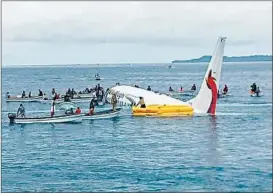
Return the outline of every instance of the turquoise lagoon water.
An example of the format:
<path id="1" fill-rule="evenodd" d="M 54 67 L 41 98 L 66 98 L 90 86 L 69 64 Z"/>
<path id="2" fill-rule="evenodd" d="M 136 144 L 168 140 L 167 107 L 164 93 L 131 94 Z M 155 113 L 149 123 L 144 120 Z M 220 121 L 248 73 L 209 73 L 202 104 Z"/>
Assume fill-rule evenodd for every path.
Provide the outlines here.
<path id="1" fill-rule="evenodd" d="M 120 117 L 107 120 L 84 121 L 79 124 L 55 124 L 9 125 L 7 113 L 16 111 L 20 103 L 5 103 L 4 94 L 8 91 L 13 95 L 21 93 L 23 89 L 34 94 L 38 92 L 39 88 L 49 93 L 54 86 L 57 91 L 65 91 L 68 87 L 81 90 L 95 85 L 94 74 L 99 72 L 104 79 L 99 83 L 105 88 L 112 86 L 117 82 L 131 85 L 138 84 L 145 89 L 149 85 L 155 90 L 166 92 L 170 86 L 177 89 L 181 86 L 189 89 L 194 82 L 199 90 L 207 65 L 205 64 L 173 64 L 174 68 L 168 69 L 165 64 L 100 65 L 99 69 L 96 65 L 22 67 L 2 68 L 2 191 L 120 191 L 260 191 L 272 191 L 272 63 L 224 63 L 220 85 L 228 84 L 231 96 L 218 100 L 217 117 L 203 116 L 172 118 L 154 118 L 132 117 L 130 109 L 124 109 Z M 30 116 L 38 113 L 49 114 L 50 104 L 32 103 L 25 103 L 26 112 Z M 259 85 L 265 96 L 258 98 L 249 96 L 249 86 L 254 82 Z M 88 104 L 80 103 L 80 107 L 87 108 Z M 190 97 L 182 97 L 183 101 Z"/>

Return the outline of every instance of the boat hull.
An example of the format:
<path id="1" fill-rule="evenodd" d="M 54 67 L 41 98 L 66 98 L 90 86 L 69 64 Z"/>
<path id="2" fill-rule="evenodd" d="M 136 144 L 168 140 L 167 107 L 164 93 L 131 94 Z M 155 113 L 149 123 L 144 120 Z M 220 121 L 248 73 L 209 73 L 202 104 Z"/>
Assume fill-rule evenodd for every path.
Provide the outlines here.
<path id="1" fill-rule="evenodd" d="M 42 123 L 60 123 L 77 122 L 81 122 L 83 116 L 80 114 L 76 114 L 78 115 L 65 115 L 49 117 L 26 118 L 19 118 L 15 117 L 13 123 L 11 120 L 11 123 L 24 124 Z M 9 118 L 11 119 L 10 116 Z"/>
<path id="2" fill-rule="evenodd" d="M 85 103 L 90 102 L 92 98 L 80 98 L 82 99 L 78 98 L 80 99 L 70 99 L 69 103 L 70 102 L 79 103 Z M 62 99 L 56 99 L 55 102 L 56 104 L 60 103 L 64 103 L 64 100 Z M 39 102 L 45 103 L 50 102 L 52 102 L 52 100 L 40 100 Z"/>
<path id="3" fill-rule="evenodd" d="M 13 97 L 9 98 L 6 98 L 6 102 L 40 102 L 38 101 L 43 100 L 43 97 L 29 97 L 31 98 L 27 97 L 25 98 L 17 97 Z"/>
<path id="4" fill-rule="evenodd" d="M 89 120 L 102 119 L 106 119 L 113 118 L 118 116 L 121 110 L 121 108 L 117 108 L 116 111 L 111 110 L 113 109 L 109 110 L 102 111 L 92 114 L 94 115 L 89 115 L 85 114 L 82 119 L 85 120 Z"/>

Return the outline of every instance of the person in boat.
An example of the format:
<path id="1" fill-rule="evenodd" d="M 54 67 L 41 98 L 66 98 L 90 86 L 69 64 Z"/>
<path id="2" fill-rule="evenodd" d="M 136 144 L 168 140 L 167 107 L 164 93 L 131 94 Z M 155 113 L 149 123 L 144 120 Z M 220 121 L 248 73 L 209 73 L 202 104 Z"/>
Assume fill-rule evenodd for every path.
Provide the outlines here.
<path id="1" fill-rule="evenodd" d="M 55 88 L 52 88 L 52 97 L 55 96 L 56 93 Z"/>
<path id="2" fill-rule="evenodd" d="M 88 115 L 90 115 L 94 114 L 95 105 L 95 101 L 96 103 L 94 96 L 90 102 Z"/>
<path id="3" fill-rule="evenodd" d="M 95 90 L 92 94 L 92 98 L 97 98 L 97 97 Z"/>
<path id="4" fill-rule="evenodd" d="M 55 94 L 53 99 L 55 100 L 60 99 L 60 94 L 56 93 Z"/>
<path id="5" fill-rule="evenodd" d="M 39 89 L 39 93 L 38 96 L 44 96 L 43 92 Z"/>
<path id="6" fill-rule="evenodd" d="M 87 87 L 85 90 L 85 93 L 89 93 L 89 89 Z"/>
<path id="7" fill-rule="evenodd" d="M 77 93 L 74 89 L 73 87 L 72 90 L 72 94 L 74 95 L 78 94 Z"/>
<path id="8" fill-rule="evenodd" d="M 65 112 L 65 114 L 70 114 L 70 115 L 74 114 L 73 108 L 69 108 L 71 109 L 67 109 Z"/>
<path id="9" fill-rule="evenodd" d="M 76 94 L 77 96 L 77 92 L 73 89 L 75 88 L 72 88 L 71 93 L 71 98 L 73 99 Z"/>
<path id="10" fill-rule="evenodd" d="M 183 92 L 183 87 L 181 85 L 180 90 L 180 92 Z"/>
<path id="11" fill-rule="evenodd" d="M 254 94 L 256 91 L 256 86 L 257 88 L 256 83 L 253 83 L 251 86 L 251 90 Z"/>
<path id="12" fill-rule="evenodd" d="M 194 83 L 191 88 L 192 91 L 195 91 L 196 89 L 196 85 Z"/>
<path id="13" fill-rule="evenodd" d="M 257 87 L 256 92 L 255 92 L 258 97 L 260 92 L 261 92 L 259 88 L 260 87 Z"/>
<path id="14" fill-rule="evenodd" d="M 170 85 L 169 90 L 169 92 L 173 92 L 174 91 Z"/>
<path id="15" fill-rule="evenodd" d="M 69 88 L 67 92 L 70 97 L 71 97 L 72 94 L 70 88 Z"/>
<path id="16" fill-rule="evenodd" d="M 43 93 L 43 98 L 44 100 L 48 100 L 48 98 L 47 98 L 45 93 Z"/>
<path id="17" fill-rule="evenodd" d="M 25 109 L 23 105 L 21 103 L 17 111 L 17 117 L 25 117 Z"/>
<path id="18" fill-rule="evenodd" d="M 115 93 L 113 94 L 112 95 L 111 102 L 113 109 L 113 111 L 116 111 L 117 98 Z"/>
<path id="19" fill-rule="evenodd" d="M 145 101 L 144 103 L 144 98 L 143 97 L 139 97 L 140 100 L 139 101 L 136 106 L 140 105 L 140 108 L 146 108 Z"/>
<path id="20" fill-rule="evenodd" d="M 75 112 L 75 114 L 80 114 L 81 112 L 80 106 L 79 108 L 78 106 Z"/>
<path id="21" fill-rule="evenodd" d="M 99 85 L 101 84 L 98 84 L 98 88 L 97 89 L 99 90 L 104 88 Z"/>
<path id="22" fill-rule="evenodd" d="M 68 94 L 67 91 L 64 97 L 64 102 L 70 102 L 70 99 Z"/>
<path id="23" fill-rule="evenodd" d="M 227 94 L 228 90 L 228 89 L 227 85 L 225 85 L 223 90 L 223 94 Z"/>
<path id="24" fill-rule="evenodd" d="M 21 98 L 25 98 L 26 96 L 25 90 L 24 92 L 23 90 Z"/>
<path id="25" fill-rule="evenodd" d="M 8 91 L 6 94 L 6 98 L 10 98 L 10 95 Z"/>
<path id="26" fill-rule="evenodd" d="M 53 99 L 51 109 L 51 117 L 53 117 L 55 113 L 55 99 Z"/>
<path id="27" fill-rule="evenodd" d="M 28 97 L 31 98 L 32 96 L 30 91 Z"/>
<path id="28" fill-rule="evenodd" d="M 104 93 L 102 87 L 98 92 L 98 101 L 102 101 L 103 99 L 103 95 Z"/>

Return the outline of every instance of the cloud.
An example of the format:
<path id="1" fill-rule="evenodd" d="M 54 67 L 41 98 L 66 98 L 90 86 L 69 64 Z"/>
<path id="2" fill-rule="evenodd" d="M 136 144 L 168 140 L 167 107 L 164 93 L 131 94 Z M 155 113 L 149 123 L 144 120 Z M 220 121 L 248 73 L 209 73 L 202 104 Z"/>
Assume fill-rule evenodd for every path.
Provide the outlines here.
<path id="1" fill-rule="evenodd" d="M 179 47 L 184 48 L 200 46 L 204 50 L 210 47 L 214 44 L 218 36 L 223 35 L 228 37 L 227 46 L 238 47 L 244 47 L 254 46 L 261 49 L 263 44 L 267 49 L 272 41 L 272 13 L 271 2 L 178 2 L 135 2 L 132 1 L 128 2 L 3 2 L 3 52 L 11 52 L 6 49 L 11 49 L 15 52 L 17 49 L 7 45 L 23 44 L 27 45 L 32 44 L 47 44 L 47 48 L 59 45 L 72 45 L 84 48 L 83 44 L 91 44 L 95 48 L 99 45 L 126 45 L 131 45 L 131 48 L 125 52 L 130 55 L 129 50 L 143 46 L 155 47 L 167 47 L 171 52 Z M 110 50 L 105 49 L 108 54 L 111 58 Z"/>

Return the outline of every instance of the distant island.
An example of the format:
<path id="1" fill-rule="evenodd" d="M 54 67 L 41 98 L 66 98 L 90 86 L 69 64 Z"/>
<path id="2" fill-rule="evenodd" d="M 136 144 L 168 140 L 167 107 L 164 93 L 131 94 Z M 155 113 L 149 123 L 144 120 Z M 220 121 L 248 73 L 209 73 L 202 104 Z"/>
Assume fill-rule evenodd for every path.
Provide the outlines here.
<path id="1" fill-rule="evenodd" d="M 249 56 L 231 56 L 233 57 L 224 56 L 223 61 L 226 62 L 247 62 L 264 61 L 272 61 L 272 55 L 253 55 Z M 212 56 L 205 55 L 197 59 L 183 60 L 175 60 L 171 62 L 173 63 L 191 63 L 204 62 L 208 62 L 210 61 Z"/>

